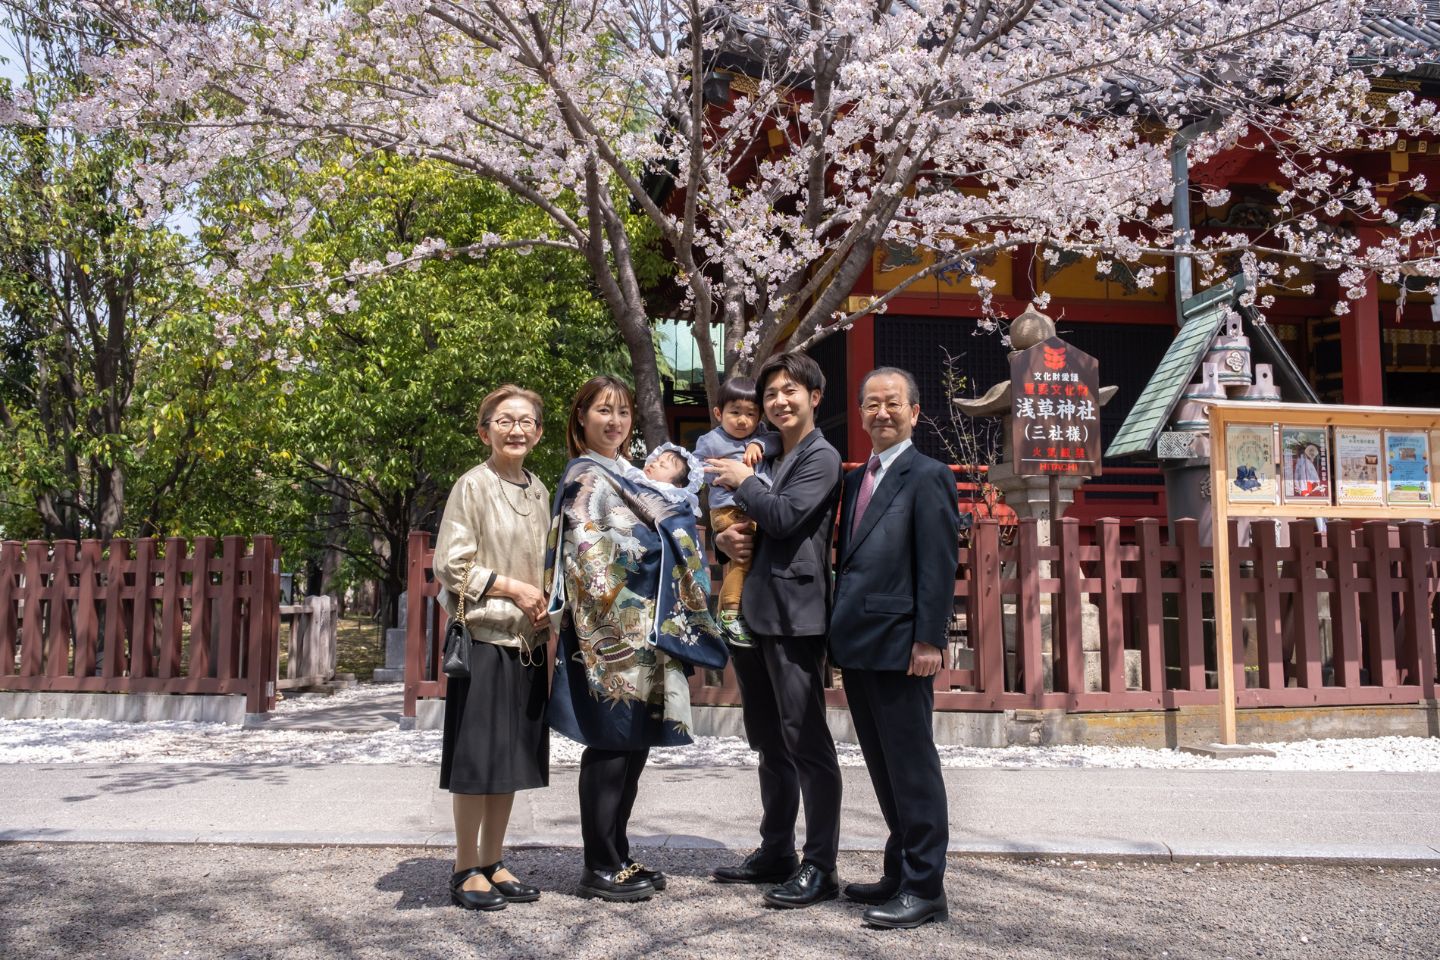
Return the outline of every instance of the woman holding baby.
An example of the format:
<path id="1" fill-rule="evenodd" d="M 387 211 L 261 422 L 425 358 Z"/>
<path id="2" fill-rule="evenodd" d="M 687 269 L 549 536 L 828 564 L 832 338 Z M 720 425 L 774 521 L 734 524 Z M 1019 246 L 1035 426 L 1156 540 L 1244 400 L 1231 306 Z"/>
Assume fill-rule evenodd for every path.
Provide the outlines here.
<path id="1" fill-rule="evenodd" d="M 708 609 L 709 580 L 696 533 L 693 488 L 699 484 L 698 464 L 678 447 L 660 450 L 644 473 L 629 462 L 635 400 L 629 388 L 616 378 L 601 375 L 587 382 L 575 396 L 567 424 L 567 444 L 571 459 L 556 489 L 546 573 L 551 592 L 548 613 L 559 638 L 550 704 L 550 723 L 555 730 L 583 745 L 578 786 L 584 862 L 579 894 L 612 901 L 643 900 L 666 887 L 665 875 L 631 859 L 627 827 L 650 748 L 690 743 L 689 671 L 696 666 L 719 668 L 727 661 L 724 640 Z"/>

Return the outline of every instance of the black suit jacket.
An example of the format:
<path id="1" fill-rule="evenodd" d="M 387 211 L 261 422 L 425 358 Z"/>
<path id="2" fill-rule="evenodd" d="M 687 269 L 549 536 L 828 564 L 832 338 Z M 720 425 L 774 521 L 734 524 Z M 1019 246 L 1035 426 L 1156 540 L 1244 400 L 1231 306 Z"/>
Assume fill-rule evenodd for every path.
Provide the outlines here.
<path id="1" fill-rule="evenodd" d="M 831 599 L 831 572 L 829 551 L 842 474 L 840 455 L 817 427 L 771 469 L 772 483 L 768 489 L 754 477 L 746 479 L 735 492 L 735 502 L 756 523 L 757 533 L 751 566 L 743 588 L 741 612 L 750 631 L 768 636 L 817 636 L 826 633 Z"/>
<path id="2" fill-rule="evenodd" d="M 955 480 L 949 468 L 912 447 L 901 453 L 885 472 L 853 537 L 850 528 L 865 467 L 849 472 L 844 481 L 837 560 L 838 573 L 830 634 L 832 661 L 841 668 L 906 671 L 909 667 L 912 644 L 919 641 L 944 649 L 952 610 L 958 555 L 959 514 Z"/>

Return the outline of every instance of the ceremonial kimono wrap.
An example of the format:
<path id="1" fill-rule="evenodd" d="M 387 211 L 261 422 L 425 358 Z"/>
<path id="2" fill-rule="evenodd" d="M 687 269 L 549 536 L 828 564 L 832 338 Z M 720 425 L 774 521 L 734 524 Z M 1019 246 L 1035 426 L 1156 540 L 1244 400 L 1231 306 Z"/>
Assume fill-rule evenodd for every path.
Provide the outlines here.
<path id="1" fill-rule="evenodd" d="M 691 666 L 724 667 L 728 654 L 722 635 L 708 608 L 709 580 L 692 513 L 636 480 L 644 476 L 627 464 L 590 454 L 572 461 L 556 489 L 546 571 L 551 590 L 550 615 L 559 635 L 550 709 L 551 728 L 587 746 L 611 750 L 633 750 L 690 743 L 691 721 L 688 678 Z"/>

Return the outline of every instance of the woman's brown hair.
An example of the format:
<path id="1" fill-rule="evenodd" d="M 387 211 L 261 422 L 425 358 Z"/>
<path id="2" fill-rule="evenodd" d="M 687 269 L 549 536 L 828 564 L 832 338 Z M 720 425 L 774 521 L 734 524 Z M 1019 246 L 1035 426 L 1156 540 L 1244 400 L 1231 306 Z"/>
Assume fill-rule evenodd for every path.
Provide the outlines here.
<path id="1" fill-rule="evenodd" d="M 481 402 L 477 419 L 476 428 L 478 433 L 486 427 L 493 411 L 502 403 L 513 398 L 522 399 L 530 403 L 534 410 L 537 421 L 543 425 L 543 400 L 538 393 L 509 383 L 500 386 L 485 396 Z"/>
<path id="2" fill-rule="evenodd" d="M 633 413 L 635 404 L 633 392 L 627 384 L 617 378 L 607 375 L 600 375 L 589 380 L 579 389 L 572 403 L 566 429 L 566 439 L 569 456 L 575 458 L 587 453 L 589 449 L 585 442 L 581 417 L 603 394 L 614 393 L 620 396 Z"/>

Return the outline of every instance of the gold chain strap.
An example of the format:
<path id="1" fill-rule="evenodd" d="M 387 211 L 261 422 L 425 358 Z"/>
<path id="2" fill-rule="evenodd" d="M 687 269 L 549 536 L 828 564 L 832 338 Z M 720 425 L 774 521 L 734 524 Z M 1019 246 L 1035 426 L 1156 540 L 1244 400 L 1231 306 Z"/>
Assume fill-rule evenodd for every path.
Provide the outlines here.
<path id="1" fill-rule="evenodd" d="M 465 598 L 465 591 L 468 586 L 475 564 L 475 559 L 473 555 L 464 571 L 458 595 L 457 608 L 458 622 L 468 631 L 468 625 L 466 621 Z"/>

